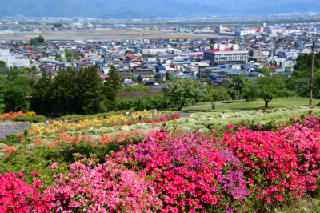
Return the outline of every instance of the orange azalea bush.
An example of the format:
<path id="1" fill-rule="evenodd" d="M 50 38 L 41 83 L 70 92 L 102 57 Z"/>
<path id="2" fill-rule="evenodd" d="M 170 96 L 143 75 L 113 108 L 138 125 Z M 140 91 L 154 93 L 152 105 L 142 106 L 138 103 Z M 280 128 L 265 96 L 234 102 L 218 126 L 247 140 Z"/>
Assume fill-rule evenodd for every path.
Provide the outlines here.
<path id="1" fill-rule="evenodd" d="M 15 112 L 14 112 L 10 111 L 12 112 L 1 114 L 0 115 L 0 120 L 5 120 L 9 119 L 13 120 L 17 117 L 19 116 L 26 117 L 27 115 L 21 111 Z"/>

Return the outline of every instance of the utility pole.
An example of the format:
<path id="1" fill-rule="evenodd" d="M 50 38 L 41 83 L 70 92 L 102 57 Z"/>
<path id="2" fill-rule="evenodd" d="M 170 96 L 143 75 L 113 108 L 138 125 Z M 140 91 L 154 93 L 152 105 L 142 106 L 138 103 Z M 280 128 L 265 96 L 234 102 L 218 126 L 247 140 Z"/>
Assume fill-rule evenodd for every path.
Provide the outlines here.
<path id="1" fill-rule="evenodd" d="M 312 94 L 313 90 L 312 92 L 313 86 L 313 81 L 314 65 L 314 60 L 315 44 L 315 40 L 313 35 L 313 49 L 312 64 L 311 72 L 310 83 L 310 101 L 309 105 L 311 108 L 312 102 Z"/>

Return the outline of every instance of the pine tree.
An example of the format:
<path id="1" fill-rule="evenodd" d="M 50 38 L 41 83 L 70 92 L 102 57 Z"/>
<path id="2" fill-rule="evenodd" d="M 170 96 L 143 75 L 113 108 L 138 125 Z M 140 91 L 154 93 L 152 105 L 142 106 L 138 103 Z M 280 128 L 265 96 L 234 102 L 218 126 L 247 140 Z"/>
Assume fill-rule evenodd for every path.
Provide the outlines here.
<path id="1" fill-rule="evenodd" d="M 32 100 L 31 109 L 41 114 L 48 115 L 53 113 L 54 107 L 54 103 L 55 101 L 53 95 L 52 97 L 53 89 L 53 84 L 52 75 L 49 71 L 47 74 L 45 70 L 43 73 L 42 71 L 42 76 L 36 84 L 35 84 L 32 96 Z"/>
<path id="2" fill-rule="evenodd" d="M 81 109 L 84 114 L 94 114 L 98 113 L 101 109 L 102 93 L 103 85 L 100 78 L 99 79 L 98 70 L 96 66 L 94 66 L 87 69 L 83 70 L 79 73 L 79 78 L 78 82 L 81 82 L 82 87 L 81 87 L 79 96 L 80 98 L 79 102 L 80 100 L 79 106 L 81 106 Z"/>
<path id="3" fill-rule="evenodd" d="M 120 74 L 113 65 L 110 67 L 110 71 L 108 76 L 105 81 L 103 90 L 103 94 L 105 97 L 105 104 L 109 109 L 114 110 L 117 104 L 117 100 L 116 100 L 118 93 L 119 93 L 122 86 L 122 78 Z"/>

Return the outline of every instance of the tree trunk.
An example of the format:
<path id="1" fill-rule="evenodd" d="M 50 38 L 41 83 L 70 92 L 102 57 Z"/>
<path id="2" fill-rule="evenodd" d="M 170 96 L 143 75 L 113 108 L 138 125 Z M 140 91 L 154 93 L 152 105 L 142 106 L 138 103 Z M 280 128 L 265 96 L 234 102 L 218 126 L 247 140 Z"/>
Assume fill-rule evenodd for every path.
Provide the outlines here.
<path id="1" fill-rule="evenodd" d="M 270 101 L 265 101 L 265 106 L 267 109 L 268 106 L 268 102 Z"/>
<path id="2" fill-rule="evenodd" d="M 178 105 L 178 111 L 181 111 L 184 105 L 184 103 L 183 101 L 179 107 Z"/>

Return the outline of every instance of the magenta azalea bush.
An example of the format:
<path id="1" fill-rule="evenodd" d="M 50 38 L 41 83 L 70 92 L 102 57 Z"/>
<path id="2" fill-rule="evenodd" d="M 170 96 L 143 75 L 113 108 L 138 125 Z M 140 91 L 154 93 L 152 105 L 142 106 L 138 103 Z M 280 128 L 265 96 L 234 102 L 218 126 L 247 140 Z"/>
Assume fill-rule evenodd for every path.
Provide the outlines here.
<path id="1" fill-rule="evenodd" d="M 145 142 L 135 146 L 131 146 L 126 150 L 122 149 L 120 152 L 114 153 L 114 162 L 121 163 L 131 170 L 139 172 L 140 177 L 144 177 L 149 180 L 149 184 L 155 187 L 164 203 L 162 208 L 162 212 L 210 212 L 219 210 L 230 212 L 236 211 L 239 207 L 244 208 L 246 197 L 249 193 L 246 187 L 246 182 L 243 176 L 243 166 L 240 162 L 229 150 L 223 149 L 219 150 L 214 142 L 214 136 L 209 139 L 198 134 L 184 135 L 178 138 L 171 138 L 164 132 L 159 132 L 158 134 L 148 137 Z"/>

